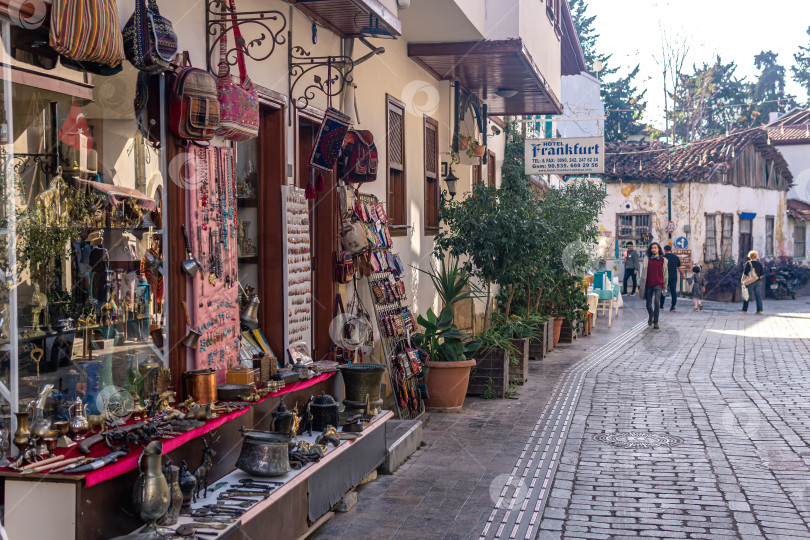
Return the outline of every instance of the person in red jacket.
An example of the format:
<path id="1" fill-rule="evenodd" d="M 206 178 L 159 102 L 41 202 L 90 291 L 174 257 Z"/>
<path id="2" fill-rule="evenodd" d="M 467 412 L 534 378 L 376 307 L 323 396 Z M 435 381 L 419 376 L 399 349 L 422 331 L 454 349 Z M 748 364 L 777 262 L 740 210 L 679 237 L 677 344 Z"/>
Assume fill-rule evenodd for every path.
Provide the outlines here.
<path id="1" fill-rule="evenodd" d="M 667 261 L 663 256 L 660 244 L 653 242 L 647 247 L 647 262 L 644 266 L 639 287 L 639 296 L 645 299 L 647 310 L 649 315 L 648 322 L 648 326 L 654 326 L 655 330 L 659 328 L 658 322 L 659 318 L 661 295 L 666 293 L 665 285 L 668 281 L 668 266 Z"/>

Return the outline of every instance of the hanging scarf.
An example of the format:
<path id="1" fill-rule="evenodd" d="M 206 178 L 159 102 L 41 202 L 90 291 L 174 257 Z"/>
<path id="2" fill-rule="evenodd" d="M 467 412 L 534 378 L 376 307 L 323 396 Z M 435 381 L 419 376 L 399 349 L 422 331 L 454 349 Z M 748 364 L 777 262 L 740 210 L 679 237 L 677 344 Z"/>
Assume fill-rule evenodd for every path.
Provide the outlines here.
<path id="1" fill-rule="evenodd" d="M 162 303 L 163 299 L 163 291 L 164 277 L 158 272 L 152 272 L 152 266 L 147 259 L 150 255 L 155 259 L 160 260 L 161 256 L 154 248 L 150 248 L 141 261 L 140 270 L 150 287 L 158 304 Z"/>

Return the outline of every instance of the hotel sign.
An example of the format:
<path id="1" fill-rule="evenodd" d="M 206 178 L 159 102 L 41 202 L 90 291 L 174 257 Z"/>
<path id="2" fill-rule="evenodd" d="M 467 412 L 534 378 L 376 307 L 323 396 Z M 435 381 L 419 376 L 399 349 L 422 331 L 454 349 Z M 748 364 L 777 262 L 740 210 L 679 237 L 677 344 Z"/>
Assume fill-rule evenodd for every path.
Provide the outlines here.
<path id="1" fill-rule="evenodd" d="M 604 137 L 587 137 L 584 138 L 527 139 L 525 147 L 525 171 L 527 175 L 542 174 L 556 174 L 560 175 L 579 174 L 597 174 L 604 173 L 605 150 Z"/>

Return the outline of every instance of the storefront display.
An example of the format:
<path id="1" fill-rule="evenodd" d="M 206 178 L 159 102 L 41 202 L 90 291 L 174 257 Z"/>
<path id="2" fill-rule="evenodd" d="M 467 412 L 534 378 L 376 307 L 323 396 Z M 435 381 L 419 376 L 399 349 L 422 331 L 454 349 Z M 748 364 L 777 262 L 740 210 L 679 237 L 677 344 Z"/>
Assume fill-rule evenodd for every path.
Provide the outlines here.
<path id="1" fill-rule="evenodd" d="M 282 186 L 283 224 L 282 230 L 285 248 L 284 273 L 287 277 L 284 286 L 285 296 L 288 300 L 288 314 L 284 323 L 288 347 L 298 343 L 304 343 L 310 350 L 312 345 L 312 315 L 313 311 L 310 221 L 308 204 L 303 190 L 294 186 Z"/>
<path id="2" fill-rule="evenodd" d="M 209 148 L 195 147 L 190 150 L 187 166 L 193 173 L 193 182 L 188 191 L 186 228 L 190 242 L 191 256 L 200 263 L 201 271 L 194 277 L 189 279 L 191 286 L 190 308 L 191 329 L 200 334 L 195 347 L 191 349 L 194 365 L 199 369 L 212 369 L 217 371 L 217 381 L 224 384 L 226 368 L 239 362 L 240 325 L 239 320 L 237 248 L 237 225 L 236 184 L 232 150 L 228 148 Z"/>

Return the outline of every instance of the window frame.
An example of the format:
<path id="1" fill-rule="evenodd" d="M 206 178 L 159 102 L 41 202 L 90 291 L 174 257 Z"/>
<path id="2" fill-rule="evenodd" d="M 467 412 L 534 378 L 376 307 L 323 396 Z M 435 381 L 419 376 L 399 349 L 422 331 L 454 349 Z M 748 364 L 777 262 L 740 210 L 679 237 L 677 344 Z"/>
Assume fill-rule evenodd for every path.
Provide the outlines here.
<path id="1" fill-rule="evenodd" d="M 733 254 L 734 215 L 732 213 L 721 213 L 721 225 L 720 248 L 718 256 L 722 259 L 725 258 L 731 258 Z M 728 236 L 726 236 L 726 227 L 725 229 L 726 218 L 730 218 L 730 227 L 728 232 Z M 728 250 L 728 255 L 726 255 L 726 250 Z M 725 244 L 727 240 L 728 245 Z"/>
<path id="2" fill-rule="evenodd" d="M 765 215 L 765 257 L 773 257 L 775 252 L 774 248 L 775 242 L 775 216 L 771 215 Z"/>
<path id="3" fill-rule="evenodd" d="M 490 187 L 496 187 L 496 183 L 497 169 L 496 164 L 497 162 L 495 153 L 490 150 L 487 150 L 488 154 L 487 167 L 487 185 Z"/>
<path id="4" fill-rule="evenodd" d="M 802 260 L 807 258 L 807 227 L 806 222 L 799 224 L 794 224 L 793 231 L 794 249 L 793 251 L 794 259 L 802 259 Z M 801 242 L 797 241 L 797 229 L 803 229 L 803 237 Z M 797 255 L 797 249 L 799 244 L 801 244 L 803 248 L 801 252 L 803 255 Z"/>
<path id="5" fill-rule="evenodd" d="M 424 153 L 424 236 L 431 236 L 437 234 L 440 230 L 440 219 L 439 215 L 440 201 L 440 190 L 439 139 L 439 122 L 425 114 L 423 120 Z M 431 172 L 428 167 L 429 146 L 428 131 L 434 132 L 433 142 L 434 172 Z"/>
<path id="6" fill-rule="evenodd" d="M 407 235 L 408 221 L 407 174 L 406 158 L 407 154 L 406 141 L 406 108 L 405 103 L 389 94 L 386 95 L 386 207 L 389 220 L 389 231 L 392 236 L 403 236 Z M 401 149 L 402 163 L 392 162 L 391 141 L 391 116 L 392 112 L 400 115 L 402 119 L 401 124 Z M 401 177 L 399 181 L 401 185 L 392 187 L 392 171 L 396 171 Z M 401 216 L 401 223 L 396 222 L 397 216 Z M 394 195 L 394 189 L 398 189 L 399 193 Z"/>
<path id="7" fill-rule="evenodd" d="M 616 214 L 616 239 L 620 247 L 625 246 L 627 241 L 633 242 L 634 246 L 643 246 L 646 250 L 646 244 L 642 242 L 641 235 L 638 228 L 646 228 L 646 232 L 651 233 L 652 225 L 652 218 L 653 214 L 649 212 L 630 212 Z M 623 217 L 632 217 L 632 222 L 631 226 L 632 232 L 632 236 L 623 235 L 621 221 Z M 638 217 L 648 217 L 648 224 L 642 227 L 638 223 Z"/>
<path id="8" fill-rule="evenodd" d="M 706 213 L 705 216 L 706 220 L 706 224 L 704 238 L 704 262 L 710 262 L 718 260 L 717 226 L 717 214 L 713 213 Z M 708 224 L 711 223 L 713 227 L 712 228 L 713 233 L 711 237 L 709 235 L 709 229 Z M 712 253 L 708 252 L 710 247 L 712 248 Z M 711 239 L 711 244 L 709 243 Z"/>

